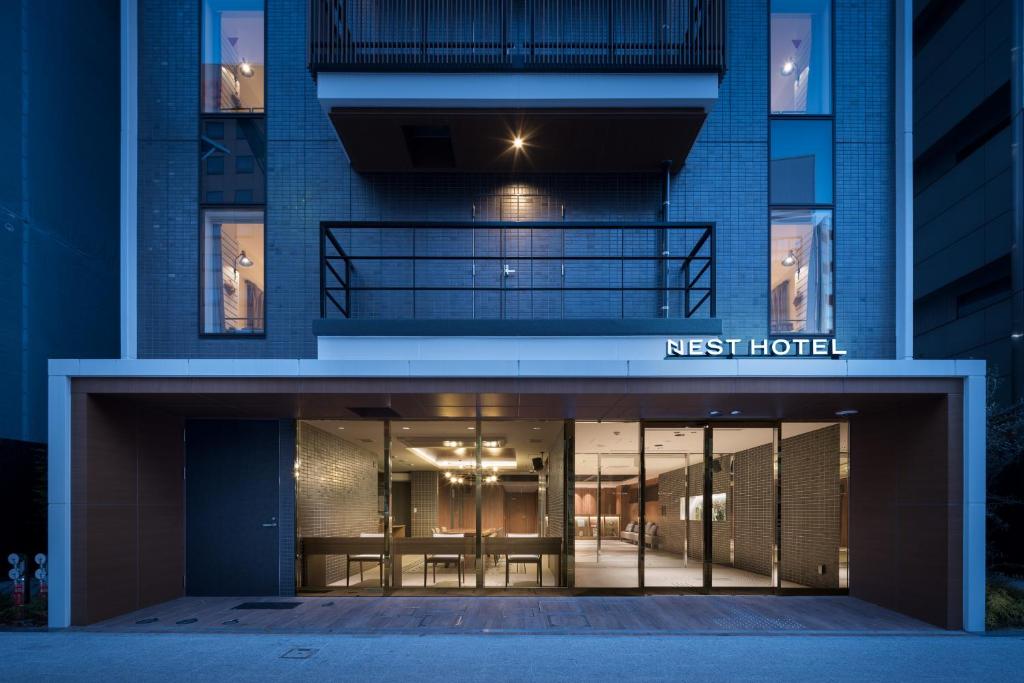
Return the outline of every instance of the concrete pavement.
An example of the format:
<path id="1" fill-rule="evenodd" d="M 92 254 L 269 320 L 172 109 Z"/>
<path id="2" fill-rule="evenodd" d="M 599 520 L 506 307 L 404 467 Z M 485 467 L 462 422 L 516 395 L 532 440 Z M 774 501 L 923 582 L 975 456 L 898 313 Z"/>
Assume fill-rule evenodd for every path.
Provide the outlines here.
<path id="1" fill-rule="evenodd" d="M 378 635 L 370 636 L 293 634 L 107 634 L 72 630 L 52 632 L 0 632 L 0 665 L 6 680 L 186 680 L 193 681 L 254 680 L 353 680 L 480 681 L 616 680 L 730 681 L 734 680 L 883 681 L 1019 681 L 1024 679 L 1024 634 L 1000 637 L 957 634 L 901 636 L 643 636 Z"/>

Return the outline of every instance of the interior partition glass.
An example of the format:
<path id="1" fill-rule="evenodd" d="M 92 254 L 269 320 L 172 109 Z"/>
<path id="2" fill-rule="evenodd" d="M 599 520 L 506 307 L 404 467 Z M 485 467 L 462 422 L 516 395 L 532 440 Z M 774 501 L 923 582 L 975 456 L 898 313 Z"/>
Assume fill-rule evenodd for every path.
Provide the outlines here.
<path id="1" fill-rule="evenodd" d="M 831 0 L 771 0 L 770 51 L 769 59 L 770 77 L 770 109 L 773 114 L 831 114 Z"/>
<path id="2" fill-rule="evenodd" d="M 775 555 L 776 429 L 772 427 L 745 427 L 715 426 L 712 432 L 713 456 L 711 462 L 712 495 L 710 512 L 706 510 L 703 494 L 692 499 L 696 519 L 711 514 L 712 546 L 711 560 L 712 588 L 773 588 L 775 584 Z"/>
<path id="3" fill-rule="evenodd" d="M 263 212 L 256 210 L 204 210 L 201 247 L 202 275 L 201 281 L 202 295 L 201 305 L 202 329 L 203 334 L 261 334 L 265 328 L 265 249 Z"/>
<path id="4" fill-rule="evenodd" d="M 485 586 L 499 588 L 559 587 L 560 566 L 562 551 L 563 527 L 563 421 L 517 420 L 491 420 L 482 422 L 482 461 L 481 522 Z"/>
<path id="5" fill-rule="evenodd" d="M 640 424 L 635 422 L 587 422 L 577 421 L 575 427 L 574 554 L 575 585 L 579 587 L 626 588 L 639 586 L 638 549 L 640 510 Z"/>
<path id="6" fill-rule="evenodd" d="M 352 589 L 381 591 L 385 568 L 384 509 L 384 424 L 378 421 L 300 420 L 297 424 L 297 439 L 294 466 L 296 505 L 296 534 L 299 551 L 297 574 L 300 590 L 319 592 Z"/>
<path id="7" fill-rule="evenodd" d="M 645 586 L 699 588 L 703 585 L 700 520 L 696 518 L 701 506 L 700 494 L 704 469 L 704 428 L 646 427 L 644 438 L 644 450 L 646 482 L 645 505 Z M 635 524 L 627 524 L 625 531 L 628 539 L 639 531 Z M 691 548 L 691 538 L 696 544 Z"/>
<path id="8" fill-rule="evenodd" d="M 828 210 L 771 210 L 770 288 L 771 334 L 831 334 L 834 330 L 834 288 L 832 212 Z"/>
<path id="9" fill-rule="evenodd" d="M 477 431 L 475 421 L 440 420 L 436 421 L 392 421 L 392 495 L 396 537 L 392 546 L 395 588 L 471 588 L 477 586 L 475 569 L 477 524 L 476 505 L 476 479 L 481 475 L 476 466 Z M 406 520 L 409 524 L 400 530 L 398 522 Z"/>
<path id="10" fill-rule="evenodd" d="M 849 587 L 849 561 L 848 544 L 849 522 L 848 487 L 849 467 L 849 443 L 848 424 L 844 422 L 827 423 L 783 423 L 781 449 L 781 547 L 780 572 L 783 586 L 817 589 L 836 589 Z"/>
<path id="11" fill-rule="evenodd" d="M 264 112 L 265 47 L 264 42 L 264 0 L 203 0 L 202 11 L 202 105 L 204 113 Z"/>

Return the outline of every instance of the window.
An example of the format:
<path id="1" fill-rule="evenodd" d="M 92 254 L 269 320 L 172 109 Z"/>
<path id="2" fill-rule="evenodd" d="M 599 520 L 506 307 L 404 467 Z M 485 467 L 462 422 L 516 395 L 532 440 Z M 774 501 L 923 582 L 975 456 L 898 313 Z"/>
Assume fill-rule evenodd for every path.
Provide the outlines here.
<path id="1" fill-rule="evenodd" d="M 202 104 L 204 113 L 262 112 L 264 108 L 264 0 L 203 0 L 202 29 Z"/>
<path id="2" fill-rule="evenodd" d="M 772 334 L 817 334 L 828 335 L 834 333 L 834 313 L 832 212 L 828 210 L 772 210 L 771 215 L 771 276 L 770 305 Z"/>
<path id="3" fill-rule="evenodd" d="M 770 108 L 772 113 L 797 114 L 831 114 L 831 31 L 830 0 L 772 0 L 770 30 Z"/>
<path id="4" fill-rule="evenodd" d="M 208 210 L 203 212 L 202 253 L 202 330 L 204 334 L 258 334 L 264 332 L 264 220 L 262 211 L 230 210 Z"/>
<path id="5" fill-rule="evenodd" d="M 214 203 L 210 196 L 234 197 L 234 203 L 251 204 L 262 204 L 265 200 L 266 120 L 261 116 L 244 115 L 227 117 L 221 116 L 214 120 L 204 119 L 200 151 L 203 162 L 200 169 L 202 194 L 208 203 Z"/>
<path id="6" fill-rule="evenodd" d="M 801 204 L 831 204 L 833 192 L 832 120 L 790 118 L 772 120 L 770 124 L 771 143 L 770 185 L 771 189 L 770 202 L 774 204 L 790 205 Z"/>

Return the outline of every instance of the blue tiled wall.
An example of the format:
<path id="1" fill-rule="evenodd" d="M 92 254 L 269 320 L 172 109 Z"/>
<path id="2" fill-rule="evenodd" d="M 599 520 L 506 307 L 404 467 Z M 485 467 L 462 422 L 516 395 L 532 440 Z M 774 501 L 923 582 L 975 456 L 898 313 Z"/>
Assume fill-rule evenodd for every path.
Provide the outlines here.
<path id="1" fill-rule="evenodd" d="M 197 0 L 182 4 L 142 0 L 140 54 L 140 355 L 150 357 L 315 357 L 311 322 L 319 316 L 319 225 L 321 221 L 462 221 L 492 214 L 487 198 L 515 185 L 549 198 L 547 212 L 565 213 L 566 220 L 647 222 L 661 218 L 661 177 L 641 175 L 497 175 L 420 174 L 358 175 L 349 168 L 343 149 L 316 97 L 315 85 L 305 66 L 305 0 L 267 0 L 267 90 L 268 154 L 266 339 L 201 339 L 198 333 L 198 206 L 197 202 L 198 18 Z M 836 0 L 836 153 L 837 337 L 853 357 L 885 358 L 894 354 L 891 6 L 884 0 Z M 729 0 L 728 68 L 719 99 L 682 170 L 673 180 L 671 220 L 716 224 L 718 315 L 730 336 L 766 336 L 768 323 L 767 98 L 767 5 L 765 0 Z M 519 315 L 549 316 L 552 302 L 536 297 L 511 303 Z M 592 297 L 574 309 L 586 315 L 601 308 L 622 310 L 616 293 L 614 301 Z M 424 300 L 428 313 L 441 312 L 453 302 Z M 637 309 L 653 303 L 641 296 Z"/>

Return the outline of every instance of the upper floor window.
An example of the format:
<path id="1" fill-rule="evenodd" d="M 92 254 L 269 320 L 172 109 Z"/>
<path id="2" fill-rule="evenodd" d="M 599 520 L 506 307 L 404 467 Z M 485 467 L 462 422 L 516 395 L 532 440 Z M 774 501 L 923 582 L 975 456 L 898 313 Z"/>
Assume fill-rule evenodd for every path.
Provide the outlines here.
<path id="1" fill-rule="evenodd" d="M 771 215 L 771 271 L 770 301 L 772 334 L 834 334 L 833 248 L 832 215 L 831 210 L 772 210 Z"/>
<path id="2" fill-rule="evenodd" d="M 772 0 L 770 30 L 770 109 L 772 114 L 831 114 L 831 33 L 830 0 Z"/>
<path id="3" fill-rule="evenodd" d="M 263 112 L 265 99 L 264 82 L 264 0 L 203 0 L 202 29 L 202 106 L 205 113 Z"/>
<path id="4" fill-rule="evenodd" d="M 211 210 L 203 211 L 202 253 L 202 330 L 204 334 L 258 334 L 264 332 L 265 245 L 263 212 L 256 210 Z"/>
<path id="5" fill-rule="evenodd" d="M 770 121 L 770 203 L 774 205 L 816 205 L 831 204 L 833 199 L 833 146 L 832 121 L 828 119 L 779 119 Z"/>

